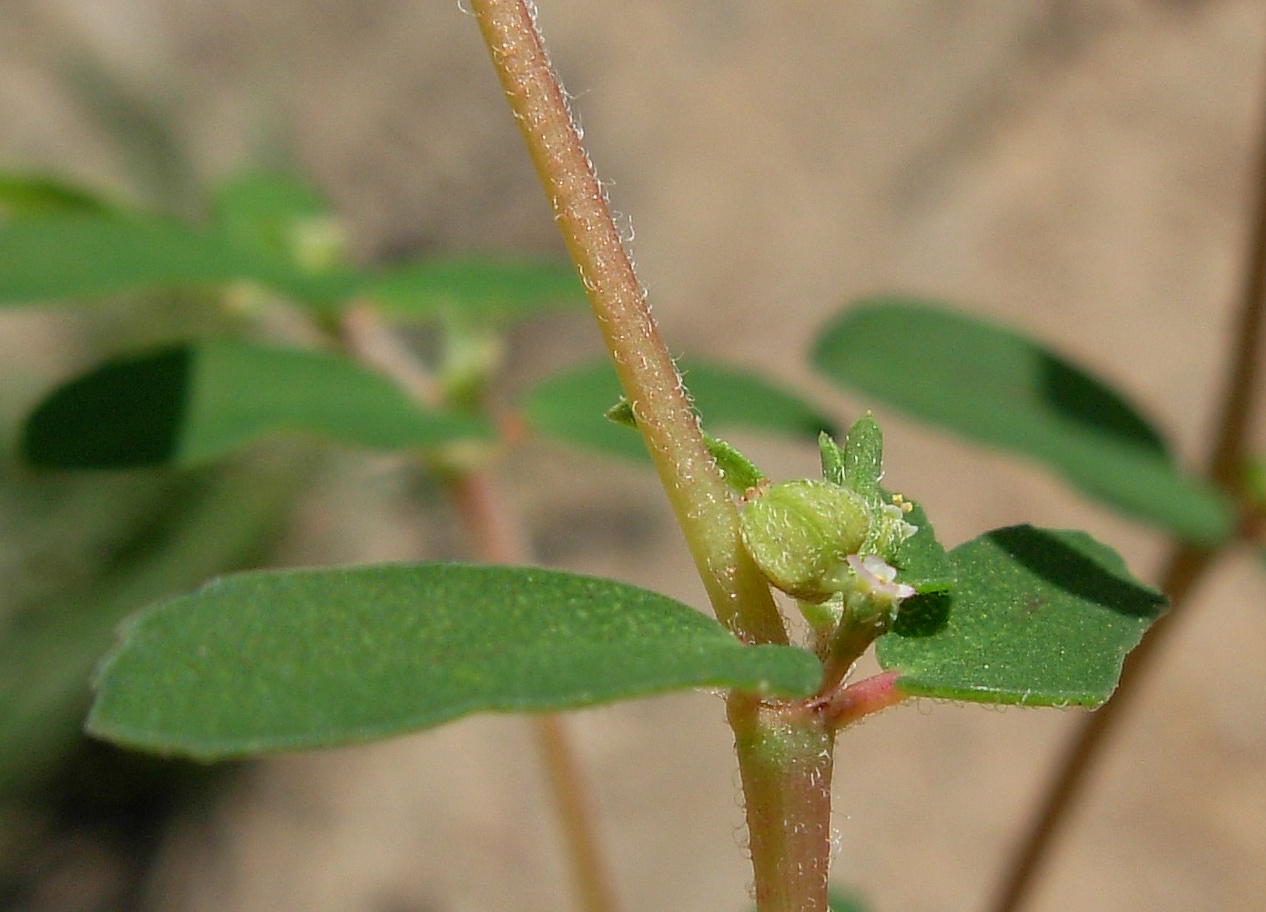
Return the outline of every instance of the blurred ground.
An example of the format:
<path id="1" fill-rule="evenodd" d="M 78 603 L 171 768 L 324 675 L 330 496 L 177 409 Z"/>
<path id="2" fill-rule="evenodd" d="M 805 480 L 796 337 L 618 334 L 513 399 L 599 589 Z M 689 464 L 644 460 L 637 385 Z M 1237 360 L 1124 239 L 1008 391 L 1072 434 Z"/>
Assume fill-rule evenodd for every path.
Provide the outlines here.
<path id="1" fill-rule="evenodd" d="M 1202 453 L 1244 238 L 1248 169 L 1263 101 L 1266 7 L 1247 0 L 1056 0 L 810 3 L 540 0 L 542 23 L 616 207 L 632 222 L 639 269 L 673 349 L 736 360 L 812 390 L 844 419 L 871 404 L 839 395 L 809 376 L 801 361 L 815 328 L 845 301 L 876 289 L 935 293 L 1026 327 L 1136 395 L 1190 460 Z M 335 198 L 365 256 L 472 247 L 558 252 L 560 246 L 469 18 L 452 1 L 4 0 L 0 19 L 0 166 L 48 169 L 191 212 L 198 201 L 189 191 L 249 163 L 296 162 Z M 553 826 L 525 726 L 512 719 L 480 718 L 380 746 L 268 761 L 245 772 L 223 801 L 185 815 L 166 837 L 144 899 L 152 910 L 444 912 L 568 909 Z M 1036 910 L 1256 910 L 1266 892 L 1266 622 L 1263 580 L 1245 555 L 1206 586 L 1113 752 L 1043 886 Z M 980 909 L 1075 717 L 1051 711 L 996 712 L 928 703 L 896 709 L 841 738 L 837 773 L 838 881 L 861 886 L 879 912 Z M 747 904 L 735 770 L 718 701 L 690 694 L 575 716 L 627 910 L 740 910 Z M 512 487 L 545 561 L 642 582 L 701 604 L 702 597 L 651 480 L 631 470 L 530 447 Z M 1094 510 L 1039 473 L 936 436 L 879 410 L 889 445 L 889 478 L 923 500 L 947 543 L 1014 521 L 1087 528 L 1119 548 L 1139 574 L 1153 573 L 1164 546 L 1137 526 Z M 285 555 L 296 562 L 428 557 L 457 547 L 441 516 L 430 525 L 394 463 L 349 459 L 347 473 L 305 504 Z M 5 318 L 0 330 L 6 368 L 30 386 L 60 370 L 66 321 Z M 598 348 L 583 322 L 559 320 L 522 331 L 511 374 L 519 382 Z M 775 476 L 813 472 L 814 452 L 753 444 L 754 455 Z M 157 147 L 183 149 L 185 165 L 156 169 Z M 117 98 L 145 98 L 155 117 L 139 117 Z"/>

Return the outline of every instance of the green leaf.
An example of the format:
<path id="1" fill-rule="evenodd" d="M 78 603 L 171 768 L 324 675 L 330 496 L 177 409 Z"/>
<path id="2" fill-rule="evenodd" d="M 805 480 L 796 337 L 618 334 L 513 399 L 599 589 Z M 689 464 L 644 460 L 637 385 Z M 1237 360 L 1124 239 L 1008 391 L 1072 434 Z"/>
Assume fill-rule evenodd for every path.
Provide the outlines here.
<path id="1" fill-rule="evenodd" d="M 174 221 L 142 215 L 73 212 L 51 214 L 0 223 L 0 305 L 28 305 L 174 288 L 216 287 L 238 280 L 251 280 L 307 302 L 326 303 L 346 297 L 354 287 L 351 276 L 340 272 L 313 275 L 233 243 L 216 233 L 197 231 Z"/>
<path id="2" fill-rule="evenodd" d="M 523 319 L 549 309 L 582 307 L 585 302 L 584 289 L 571 266 L 563 263 L 497 258 L 488 256 L 419 261 L 391 267 L 367 283 L 365 293 L 377 302 L 388 315 L 411 320 L 450 319 L 477 325 Z"/>
<path id="3" fill-rule="evenodd" d="M 522 404 L 527 423 L 539 433 L 609 455 L 640 460 L 648 459 L 641 438 L 603 417 L 622 394 L 612 367 L 605 361 L 582 365 L 561 372 L 533 387 Z M 684 359 L 681 366 L 687 387 L 709 430 L 726 426 L 814 440 L 822 430 L 831 431 L 831 422 L 802 398 L 754 374 L 708 362 Z"/>
<path id="4" fill-rule="evenodd" d="M 107 210 L 108 205 L 98 197 L 76 186 L 51 177 L 39 175 L 0 174 L 0 219 L 7 217 L 24 217 L 36 214 L 55 212 L 95 212 Z"/>
<path id="5" fill-rule="evenodd" d="M 308 184 L 292 176 L 262 172 L 249 172 L 235 177 L 219 188 L 212 202 L 212 209 L 216 226 L 224 236 L 246 248 L 291 261 L 304 246 L 304 234 L 308 229 L 328 225 L 332 222 L 331 207 L 323 196 Z"/>
<path id="6" fill-rule="evenodd" d="M 726 441 L 704 434 L 705 444 L 709 453 L 715 461 L 724 481 L 729 488 L 739 494 L 744 494 L 750 490 L 757 487 L 767 480 L 763 472 L 743 454 Z"/>
<path id="7" fill-rule="evenodd" d="M 842 474 L 846 485 L 870 501 L 880 496 L 879 482 L 883 475 L 883 449 L 882 432 L 873 417 L 868 413 L 852 424 L 847 436 L 845 445 L 841 452 Z"/>
<path id="8" fill-rule="evenodd" d="M 22 451 L 36 465 L 66 468 L 121 468 L 169 464 L 195 464 L 219 458 L 271 432 L 301 432 L 376 449 L 428 449 L 454 440 L 488 438 L 492 430 L 478 419 L 423 409 L 386 379 L 343 358 L 320 353 L 224 340 L 179 346 L 112 361 L 60 387 L 40 403 L 23 428 Z"/>
<path id="9" fill-rule="evenodd" d="M 877 657 L 882 667 L 899 671 L 898 688 L 916 695 L 991 703 L 1095 707 L 1107 700 L 1116 686 L 1124 658 L 1166 607 L 1162 594 L 1132 578 L 1119 556 L 1084 533 L 1019 526 L 996 530 L 954 549 L 950 555 L 957 582 L 951 597 L 920 606 L 918 618 L 906 618 L 904 605 L 893 632 L 877 640 Z"/>
<path id="10" fill-rule="evenodd" d="M 1228 499 L 1209 485 L 1184 473 L 1175 465 L 1159 435 L 1121 396 L 1092 376 L 1018 333 L 923 302 L 897 298 L 870 299 L 840 316 L 819 334 L 812 356 L 813 363 L 831 379 L 884 400 L 917 417 L 970 438 L 1038 459 L 1084 492 L 1135 517 L 1174 532 L 1193 543 L 1210 545 L 1225 539 L 1232 531 L 1233 518 Z"/>
<path id="11" fill-rule="evenodd" d="M 348 744 L 434 726 L 471 713 L 555 711 L 695 687 L 738 688 L 764 694 L 807 696 L 817 686 L 820 670 L 812 654 L 788 646 L 742 646 L 717 622 L 672 599 L 630 585 L 543 569 L 442 564 L 414 564 L 355 568 L 253 573 L 224 578 L 197 592 L 150 608 L 126 626 L 118 646 L 103 662 L 87 730 L 128 746 L 210 760 L 272 751 Z"/>
<path id="12" fill-rule="evenodd" d="M 845 486 L 845 466 L 844 453 L 829 434 L 822 432 L 818 437 L 820 461 L 824 480 L 840 486 Z"/>

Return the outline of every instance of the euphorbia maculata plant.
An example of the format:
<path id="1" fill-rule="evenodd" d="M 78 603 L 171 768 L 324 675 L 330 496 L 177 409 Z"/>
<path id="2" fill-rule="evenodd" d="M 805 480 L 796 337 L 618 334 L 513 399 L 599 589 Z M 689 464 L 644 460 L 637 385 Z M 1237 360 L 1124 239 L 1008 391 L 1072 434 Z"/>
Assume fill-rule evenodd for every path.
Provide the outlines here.
<path id="1" fill-rule="evenodd" d="M 833 754 L 837 733 L 852 722 L 916 695 L 999 704 L 1098 707 L 1114 691 L 1124 658 L 1166 606 L 1162 594 L 1134 579 L 1114 552 L 1083 533 L 1018 526 L 995 530 L 946 552 L 917 500 L 884 485 L 881 428 L 867 413 L 840 435 L 814 405 L 749 373 L 693 361 L 688 394 L 659 333 L 524 0 L 474 0 L 470 4 L 573 261 L 574 274 L 546 265 L 486 258 L 421 261 L 380 271 L 347 264 L 328 230 L 315 260 L 307 241 L 330 217 L 318 196 L 294 181 L 256 174 L 219 194 L 210 227 L 195 227 L 115 205 L 47 179 L 0 180 L 0 297 L 12 305 L 167 288 L 197 288 L 242 331 L 120 356 L 47 395 L 25 423 L 22 449 L 32 463 L 66 469 L 201 465 L 221 459 L 273 431 L 296 431 L 375 449 L 411 453 L 452 491 L 474 537 L 476 564 L 424 563 L 236 574 L 132 617 L 100 668 L 87 730 L 124 746 L 209 760 L 353 743 L 421 729 L 481 711 L 534 713 L 555 764 L 569 765 L 558 711 L 698 686 L 724 690 L 743 786 L 759 912 L 822 912 L 828 908 Z M 1081 489 L 1208 552 L 1234 534 L 1233 512 L 1224 492 L 1177 469 L 1159 436 L 1122 398 L 1081 370 L 1016 334 L 916 300 L 867 300 L 822 330 L 811 360 L 830 379 L 1048 465 Z M 663 484 L 717 620 L 671 598 L 628 584 L 531 567 L 497 497 L 490 467 L 520 435 L 507 433 L 482 395 L 497 366 L 495 336 L 508 321 L 584 293 L 611 359 L 545 380 L 525 396 L 518 410 L 529 433 L 610 453 L 650 459 Z M 818 441 L 822 478 L 774 480 L 710 430 L 726 424 Z M 593 912 L 615 908 L 584 816 L 566 799 L 580 902 Z M 320 348 L 260 340 L 259 316 L 276 307 L 304 317 Z M 442 341 L 430 361 L 403 347 L 391 331 L 398 323 L 429 324 Z M 857 661 L 872 645 L 882 672 L 857 681 Z"/>

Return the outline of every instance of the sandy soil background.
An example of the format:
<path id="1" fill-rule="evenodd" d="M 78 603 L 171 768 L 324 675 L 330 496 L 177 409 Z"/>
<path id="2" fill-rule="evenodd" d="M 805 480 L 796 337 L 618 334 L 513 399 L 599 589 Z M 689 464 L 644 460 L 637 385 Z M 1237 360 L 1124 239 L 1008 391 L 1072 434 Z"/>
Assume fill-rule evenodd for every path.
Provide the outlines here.
<path id="1" fill-rule="evenodd" d="M 540 18 L 615 206 L 631 221 L 639 270 L 673 349 L 741 362 L 808 390 L 844 420 L 872 404 L 837 393 L 809 374 L 802 360 L 815 329 L 848 299 L 882 289 L 935 294 L 1025 327 L 1131 392 L 1191 461 L 1202 456 L 1245 236 L 1249 168 L 1266 82 L 1266 5 L 1246 0 L 1055 0 L 807 3 L 540 0 Z M 4 0 L 0 15 L 0 166 L 38 166 L 186 209 L 197 205 L 172 188 L 211 182 L 247 164 L 293 161 L 333 196 L 364 257 L 473 247 L 556 253 L 561 249 L 471 22 L 454 0 L 216 0 Z M 524 724 L 513 719 L 479 718 L 378 746 L 272 760 L 247 770 L 223 802 L 183 818 L 166 837 L 145 901 L 162 912 L 563 910 L 570 907 L 542 781 Z M 1266 893 L 1266 589 L 1251 555 L 1237 556 L 1206 586 L 1114 748 L 1043 884 L 1036 910 L 1255 910 Z M 890 712 L 841 738 L 836 788 L 837 880 L 860 886 L 879 912 L 981 909 L 1076 716 L 1052 711 L 992 711 L 923 702 Z M 627 910 L 741 910 L 748 903 L 736 774 L 718 700 L 689 694 L 584 713 L 573 718 Z M 702 595 L 651 480 L 635 471 L 531 445 L 510 487 L 545 562 L 649 584 L 702 605 Z M 1083 527 L 1115 545 L 1142 576 L 1153 573 L 1165 548 L 1149 531 L 1094 509 L 1040 472 L 933 434 L 877 408 L 888 435 L 889 477 L 922 499 L 950 544 L 1011 521 Z M 305 502 L 286 553 L 293 562 L 412 558 L 457 547 L 443 517 L 425 520 L 390 460 L 348 460 L 345 475 Z M 95 72 L 151 101 L 189 156 L 182 175 L 145 174 L 101 121 Z M 599 349 L 583 320 L 555 319 L 520 331 L 510 374 L 516 384 Z M 25 317 L 2 323 L 5 358 L 33 378 L 56 375 L 59 328 Z M 812 474 L 814 452 L 752 441 L 752 452 L 773 475 Z"/>

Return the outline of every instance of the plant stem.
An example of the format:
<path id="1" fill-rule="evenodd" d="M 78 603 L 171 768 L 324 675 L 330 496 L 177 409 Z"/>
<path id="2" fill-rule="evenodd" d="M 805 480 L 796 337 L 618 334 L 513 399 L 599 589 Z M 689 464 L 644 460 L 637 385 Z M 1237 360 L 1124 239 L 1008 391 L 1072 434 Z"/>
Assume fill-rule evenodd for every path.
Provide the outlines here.
<path id="1" fill-rule="evenodd" d="M 1073 807 L 1079 799 L 1111 733 L 1137 697 L 1147 672 L 1176 628 L 1180 613 L 1185 613 L 1192 590 L 1212 566 L 1218 552 L 1179 543 L 1173 546 L 1162 573 L 1162 589 L 1170 599 L 1170 611 L 1157 622 L 1127 659 L 1117 689 L 1111 700 L 1088 718 L 1067 751 L 1034 819 L 1008 870 L 991 912 L 1015 912 L 1025 906 Z M 1259 125 L 1257 160 L 1252 176 L 1256 181 L 1256 196 L 1235 328 L 1231 339 L 1228 368 L 1206 476 L 1232 495 L 1239 495 L 1250 425 L 1256 406 L 1266 323 L 1266 121 Z"/>
<path id="2" fill-rule="evenodd" d="M 758 912 L 828 912 L 827 888 L 832 845 L 830 816 L 834 745 L 834 730 L 819 712 L 808 712 L 793 703 L 763 704 L 747 695 L 731 694 L 727 705 L 728 719 L 735 733 L 736 748 L 744 790 Z"/>
<path id="3" fill-rule="evenodd" d="M 737 510 L 702 436 L 672 359 L 660 338 L 647 303 L 550 64 L 528 4 L 522 0 L 470 0 L 495 67 L 590 303 L 618 377 L 719 621 L 749 643 L 787 643 L 787 633 L 766 582 L 740 544 Z M 834 732 L 819 712 L 807 712 L 801 703 L 761 702 L 747 695 L 732 694 L 727 705 L 742 777 L 759 912 L 825 912 L 830 851 L 830 786 Z"/>
<path id="4" fill-rule="evenodd" d="M 532 721 L 538 747 L 549 778 L 571 864 L 573 882 L 582 908 L 588 912 L 614 912 L 619 907 L 595 831 L 591 806 L 564 720 L 558 715 L 533 716 Z"/>
<path id="5" fill-rule="evenodd" d="M 651 317 L 649 307 L 571 115 L 528 5 L 524 0 L 471 0 L 471 6 L 567 247 L 585 288 L 602 336 L 717 617 L 739 637 L 752 643 L 787 643 L 787 634 L 765 581 L 741 547 L 736 510 L 714 461 L 709 455 L 679 375 Z"/>

